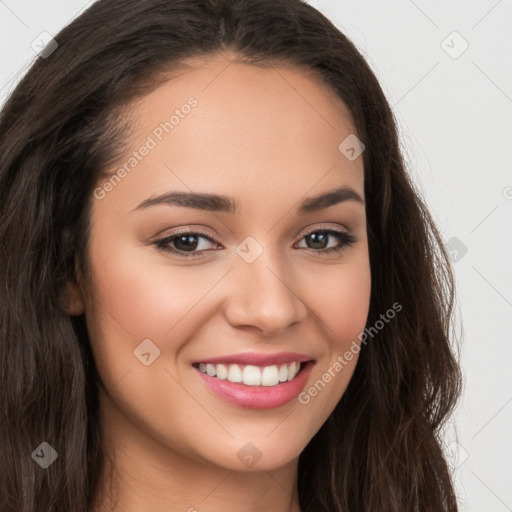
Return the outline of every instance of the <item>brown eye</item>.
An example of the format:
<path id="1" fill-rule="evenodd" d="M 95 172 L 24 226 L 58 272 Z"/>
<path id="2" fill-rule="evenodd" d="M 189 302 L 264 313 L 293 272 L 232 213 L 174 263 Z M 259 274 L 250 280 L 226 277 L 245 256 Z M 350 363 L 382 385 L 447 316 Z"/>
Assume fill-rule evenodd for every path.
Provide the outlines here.
<path id="1" fill-rule="evenodd" d="M 355 237 L 347 232 L 330 229 L 319 230 L 313 231 L 304 236 L 302 240 L 306 240 L 307 247 L 304 249 L 322 253 L 329 253 L 343 250 L 346 247 L 351 245 L 356 241 Z M 333 247 L 328 246 L 330 238 L 334 238 L 338 240 L 338 244 Z"/>
<path id="2" fill-rule="evenodd" d="M 157 241 L 154 243 L 158 248 L 164 251 L 173 253 L 185 257 L 191 257 L 200 256 L 209 249 L 203 247 L 208 243 L 201 243 L 201 240 L 205 240 L 213 245 L 217 243 L 210 237 L 203 233 L 188 231 L 187 232 L 177 233 Z M 201 249 L 197 250 L 199 246 Z"/>
<path id="3" fill-rule="evenodd" d="M 329 234 L 325 232 L 315 232 L 304 237 L 309 240 L 310 244 L 310 248 L 315 249 L 326 249 L 329 239 Z"/>
<path id="4" fill-rule="evenodd" d="M 175 236 L 173 240 L 174 246 L 176 248 L 179 250 L 190 251 L 194 251 L 199 244 L 198 240 L 199 236 L 192 234 L 183 235 Z"/>

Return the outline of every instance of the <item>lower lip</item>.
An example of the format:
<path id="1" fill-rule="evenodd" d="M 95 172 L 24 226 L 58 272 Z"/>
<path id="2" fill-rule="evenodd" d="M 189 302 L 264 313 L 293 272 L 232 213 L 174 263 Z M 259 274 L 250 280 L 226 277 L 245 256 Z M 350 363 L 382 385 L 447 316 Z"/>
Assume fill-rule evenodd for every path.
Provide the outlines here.
<path id="1" fill-rule="evenodd" d="M 218 396 L 227 401 L 241 407 L 256 409 L 268 409 L 280 407 L 290 402 L 296 398 L 304 388 L 315 361 L 309 361 L 305 363 L 301 363 L 303 366 L 300 371 L 291 381 L 287 381 L 273 386 L 249 386 L 242 384 L 216 378 L 202 372 L 198 368 L 194 367 L 193 368 L 206 385 Z"/>

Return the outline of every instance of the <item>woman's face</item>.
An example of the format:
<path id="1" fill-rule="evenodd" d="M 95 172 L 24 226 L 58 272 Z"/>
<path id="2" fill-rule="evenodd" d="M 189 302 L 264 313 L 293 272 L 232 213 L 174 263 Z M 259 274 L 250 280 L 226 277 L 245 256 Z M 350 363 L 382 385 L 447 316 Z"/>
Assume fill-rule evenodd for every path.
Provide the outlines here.
<path id="1" fill-rule="evenodd" d="M 343 103 L 324 85 L 295 70 L 236 64 L 220 56 L 178 76 L 132 105 L 136 119 L 128 153 L 110 171 L 118 177 L 99 183 L 93 194 L 90 238 L 91 292 L 77 299 L 85 314 L 92 348 L 102 382 L 102 421 L 120 439 L 130 439 L 152 451 L 156 460 L 173 455 L 238 471 L 276 468 L 296 459 L 333 410 L 348 385 L 357 361 L 358 335 L 364 330 L 370 301 L 370 273 L 365 216 L 363 160 L 350 137 L 355 132 Z M 333 201 L 312 199 L 343 187 L 347 188 Z M 294 378 L 291 363 L 302 361 L 301 370 Z M 171 193 L 184 195 L 167 200 L 152 201 Z M 197 368 L 211 358 L 221 363 Z M 268 357 L 257 359 L 243 358 L 248 354 Z M 219 199 L 207 199 L 204 195 L 223 196 Z"/>

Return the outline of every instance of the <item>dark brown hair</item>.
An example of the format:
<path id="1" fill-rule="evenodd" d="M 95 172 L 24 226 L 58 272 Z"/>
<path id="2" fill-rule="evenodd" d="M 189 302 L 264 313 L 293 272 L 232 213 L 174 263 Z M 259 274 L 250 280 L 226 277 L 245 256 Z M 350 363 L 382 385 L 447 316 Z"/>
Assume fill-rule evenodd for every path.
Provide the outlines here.
<path id="1" fill-rule="evenodd" d="M 393 114 L 374 74 L 354 45 L 322 14 L 301 0 L 100 0 L 55 36 L 59 48 L 45 58 L 40 55 L 9 97 L 0 116 L 0 412 L 0 511 L 5 512 L 88 512 L 102 466 L 101 436 L 98 421 L 98 374 L 91 354 L 84 315 L 68 316 L 61 307 L 65 283 L 79 272 L 87 276 L 87 248 L 92 191 L 100 176 L 122 151 L 128 128 L 121 114 L 130 101 L 154 89 L 190 58 L 206 58 L 226 49 L 241 61 L 258 65 L 280 61 L 316 75 L 344 101 L 352 117 L 358 138 L 363 141 L 366 209 L 372 284 L 368 327 L 396 301 L 403 307 L 398 317 L 362 348 L 353 378 L 335 410 L 299 456 L 299 495 L 302 512 L 455 512 L 457 507 L 451 476 L 441 448 L 440 431 L 460 392 L 460 372 L 450 344 L 454 289 L 452 270 L 437 229 L 425 205 L 405 171 Z M 55 462 L 44 471 L 31 458 L 32 451 L 45 440 L 60 454 Z"/>

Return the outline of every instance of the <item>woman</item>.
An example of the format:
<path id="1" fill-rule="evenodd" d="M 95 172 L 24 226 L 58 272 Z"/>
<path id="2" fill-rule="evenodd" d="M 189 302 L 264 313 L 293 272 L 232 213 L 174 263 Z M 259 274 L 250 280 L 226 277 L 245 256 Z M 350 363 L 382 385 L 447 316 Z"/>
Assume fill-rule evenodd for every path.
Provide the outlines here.
<path id="1" fill-rule="evenodd" d="M 372 71 L 351 42 L 320 13 L 300 0 L 100 0 L 56 36 L 7 100 L 0 118 L 1 364 L 1 511 L 216 511 L 222 509 L 292 511 L 457 511 L 456 498 L 438 435 L 459 394 L 459 370 L 448 340 L 454 288 L 450 265 L 432 218 L 405 171 L 392 112 Z"/>

